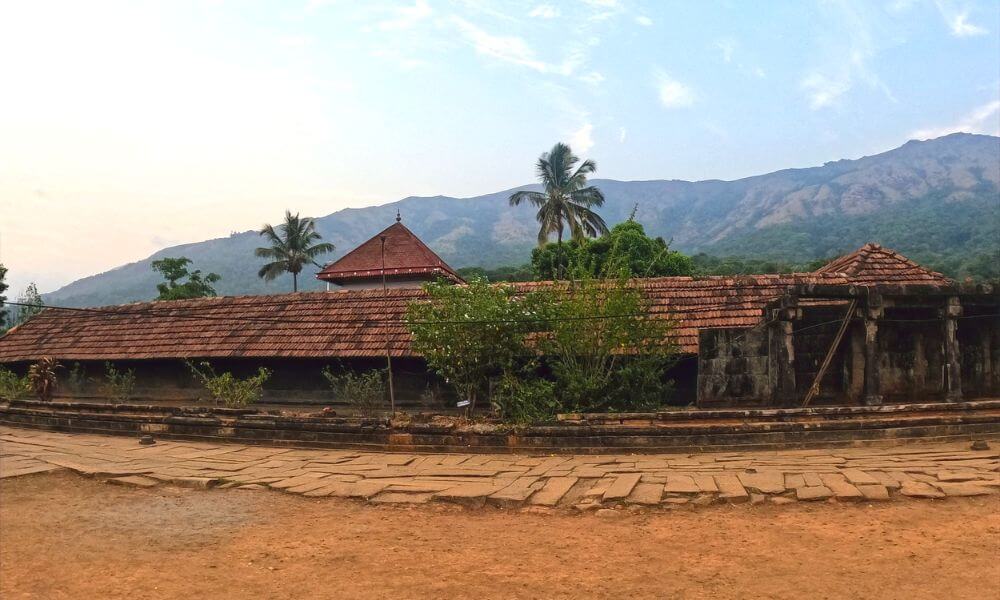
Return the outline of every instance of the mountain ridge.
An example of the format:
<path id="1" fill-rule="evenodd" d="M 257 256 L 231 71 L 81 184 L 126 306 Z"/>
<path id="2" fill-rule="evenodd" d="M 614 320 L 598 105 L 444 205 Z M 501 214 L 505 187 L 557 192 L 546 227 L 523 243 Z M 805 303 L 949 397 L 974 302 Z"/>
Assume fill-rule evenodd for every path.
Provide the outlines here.
<path id="1" fill-rule="evenodd" d="M 910 141 L 897 148 L 862 158 L 830 161 L 821 166 L 791 168 L 734 180 L 631 180 L 593 179 L 608 199 L 600 212 L 609 225 L 626 219 L 637 204 L 636 217 L 650 234 L 672 239 L 674 248 L 691 253 L 733 254 L 802 261 L 848 252 L 869 241 L 876 241 L 916 258 L 941 257 L 948 251 L 996 254 L 996 234 L 991 242 L 990 228 L 997 226 L 1000 208 L 1000 137 L 971 134 L 956 134 L 925 141 Z M 472 197 L 412 196 L 378 206 L 343 209 L 316 219 L 318 231 L 338 248 L 324 260 L 335 260 L 391 223 L 399 209 L 407 225 L 452 267 L 476 266 L 493 267 L 526 262 L 538 232 L 531 207 L 508 207 L 507 198 L 514 190 L 540 188 L 532 184 Z M 148 265 L 161 257 L 187 256 L 196 268 L 223 276 L 217 287 L 220 294 L 279 293 L 291 286 L 281 278 L 268 284 L 255 277 L 260 262 L 252 254 L 261 241 L 254 230 L 165 248 L 147 258 L 78 280 L 44 296 L 47 303 L 70 306 L 90 306 L 154 298 L 158 278 Z M 893 231 L 904 221 L 927 232 Z M 321 283 L 304 276 L 305 289 L 321 289 Z M 913 210 L 923 219 L 914 223 Z M 937 234 L 947 230 L 947 239 Z"/>

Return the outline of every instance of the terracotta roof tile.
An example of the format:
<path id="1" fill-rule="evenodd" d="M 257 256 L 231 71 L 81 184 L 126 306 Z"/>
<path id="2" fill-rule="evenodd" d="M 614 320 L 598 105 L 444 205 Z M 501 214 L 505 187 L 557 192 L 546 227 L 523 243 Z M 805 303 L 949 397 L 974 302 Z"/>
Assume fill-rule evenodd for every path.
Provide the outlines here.
<path id="1" fill-rule="evenodd" d="M 408 303 L 427 297 L 423 290 L 401 288 L 288 294 L 271 296 L 220 297 L 166 302 L 148 302 L 85 310 L 48 309 L 0 339 L 0 362 L 26 361 L 48 355 L 63 360 L 93 360 L 179 358 L 259 358 L 270 357 L 325 358 L 376 357 L 385 355 L 387 337 L 392 356 L 413 356 L 410 334 L 403 320 Z M 750 327 L 760 322 L 765 304 L 780 297 L 790 286 L 813 284 L 846 285 L 860 283 L 948 283 L 947 279 L 878 246 L 868 246 L 812 274 L 654 278 L 634 280 L 650 300 L 651 314 L 676 320 L 674 339 L 684 353 L 698 352 L 698 330 L 708 328 Z M 523 291 L 551 285 L 551 281 L 514 284 Z"/>
<path id="2" fill-rule="evenodd" d="M 397 278 L 417 275 L 432 276 L 440 276 L 456 282 L 463 282 L 462 278 L 415 235 L 401 223 L 397 222 L 362 244 L 336 261 L 328 265 L 317 275 L 318 279 L 340 284 L 348 281 L 381 278 L 383 271 L 381 238 L 385 237 L 385 265 L 384 270 L 387 278 Z"/>
<path id="3" fill-rule="evenodd" d="M 946 284 L 951 281 L 941 274 L 927 269 L 898 253 L 874 243 L 869 243 L 856 251 L 834 260 L 817 270 L 816 273 L 843 273 L 851 277 L 853 281 L 860 284 L 871 283 L 923 283 Z"/>

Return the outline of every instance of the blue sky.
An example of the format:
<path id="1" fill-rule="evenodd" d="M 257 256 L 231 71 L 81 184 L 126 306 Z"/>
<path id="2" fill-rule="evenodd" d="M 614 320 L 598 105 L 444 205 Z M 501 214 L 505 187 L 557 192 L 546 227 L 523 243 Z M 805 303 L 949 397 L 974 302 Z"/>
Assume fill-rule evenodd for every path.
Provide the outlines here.
<path id="1" fill-rule="evenodd" d="M 285 207 L 316 215 L 418 195 L 471 196 L 531 182 L 535 157 L 560 139 L 599 163 L 598 176 L 619 179 L 729 179 L 885 151 L 908 140 L 964 131 L 997 134 L 1000 129 L 1000 2 L 939 0 L 647 2 L 616 0 L 546 2 L 302 0 L 298 2 L 6 2 L 0 0 L 0 68 L 6 83 L 0 102 L 0 245 L 15 292 L 32 279 L 44 290 L 149 254 L 166 245 L 217 237 L 279 219 Z M 45 229 L 35 226 L 41 213 L 50 221 Z"/>

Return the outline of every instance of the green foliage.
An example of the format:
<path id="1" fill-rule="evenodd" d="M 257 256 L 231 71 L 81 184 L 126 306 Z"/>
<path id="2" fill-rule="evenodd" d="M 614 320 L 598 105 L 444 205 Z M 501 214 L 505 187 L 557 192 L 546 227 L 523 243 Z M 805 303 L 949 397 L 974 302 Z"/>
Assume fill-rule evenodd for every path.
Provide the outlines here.
<path id="1" fill-rule="evenodd" d="M 670 249 L 668 243 L 659 237 L 653 238 L 646 235 L 642 225 L 631 219 L 614 226 L 609 233 L 598 238 L 569 243 L 549 243 L 532 251 L 532 265 L 536 279 L 542 280 L 558 279 L 559 273 L 571 270 L 581 271 L 592 277 L 617 277 L 621 276 L 644 277 L 655 277 L 694 274 L 694 265 L 691 258 L 679 252 Z"/>
<path id="2" fill-rule="evenodd" d="M 271 371 L 261 366 L 255 375 L 242 379 L 229 372 L 217 374 L 209 362 L 204 361 L 197 364 L 186 362 L 196 379 L 200 381 L 216 403 L 223 403 L 226 407 L 235 408 L 244 407 L 259 401 L 262 396 L 264 383 L 271 377 Z"/>
<path id="3" fill-rule="evenodd" d="M 259 270 L 258 276 L 269 282 L 285 272 L 291 273 L 293 277 L 293 291 L 297 291 L 297 276 L 307 264 L 320 266 L 315 260 L 319 255 L 334 251 L 334 245 L 329 243 L 312 243 L 321 239 L 321 235 L 315 230 L 315 221 L 310 218 L 300 218 L 299 214 L 292 215 L 290 211 L 286 211 L 284 223 L 275 228 L 271 225 L 265 225 L 258 233 L 270 243 L 270 247 L 258 247 L 255 251 L 255 256 L 272 260 Z"/>
<path id="4" fill-rule="evenodd" d="M 187 267 L 192 261 L 185 257 L 178 258 L 166 258 L 155 261 L 151 264 L 152 269 L 161 273 L 167 281 L 157 285 L 158 296 L 156 300 L 173 300 L 215 296 L 216 292 L 212 284 L 221 280 L 220 276 L 214 273 L 209 273 L 203 277 L 200 270 L 188 271 Z M 178 283 L 181 279 L 188 278 L 184 283 Z"/>
<path id="5" fill-rule="evenodd" d="M 31 394 L 32 390 L 31 384 L 27 376 L 20 377 L 12 371 L 6 368 L 0 367 L 0 398 L 8 400 L 23 398 Z"/>
<path id="6" fill-rule="evenodd" d="M 829 214 L 758 229 L 749 234 L 730 237 L 705 249 L 714 255 L 739 255 L 790 263 L 793 267 L 811 260 L 842 255 L 855 250 L 868 242 L 876 242 L 900 252 L 922 265 L 959 280 L 969 277 L 980 280 L 995 279 L 1000 275 L 1000 241 L 1000 210 L 996 201 L 998 190 L 992 183 L 981 183 L 979 188 L 970 191 L 971 198 L 960 201 L 948 201 L 949 189 L 941 190 L 909 203 L 897 210 L 886 210 L 864 215 Z"/>
<path id="7" fill-rule="evenodd" d="M 741 275 L 787 273 L 799 273 L 812 272 L 828 263 L 832 258 L 823 258 L 803 263 L 792 263 L 779 260 L 758 259 L 738 256 L 728 256 L 724 257 L 712 256 L 702 252 L 691 257 L 696 275 Z"/>
<path id="8" fill-rule="evenodd" d="M 534 278 L 534 272 L 531 263 L 520 265 L 504 266 L 488 269 L 480 267 L 466 267 L 455 270 L 463 279 L 468 280 L 479 278 L 486 279 L 491 282 L 519 282 L 532 281 Z"/>
<path id="9" fill-rule="evenodd" d="M 429 366 L 455 388 L 461 398 L 470 401 L 470 413 L 477 399 L 488 397 L 495 413 L 511 423 L 543 420 L 560 411 L 646 410 L 660 405 L 669 393 L 671 384 L 662 377 L 674 361 L 676 349 L 668 340 L 671 322 L 649 316 L 646 297 L 627 278 L 599 279 L 585 276 L 519 295 L 512 286 L 487 284 L 484 280 L 473 280 L 469 286 L 454 286 L 443 283 L 429 284 L 430 301 L 411 303 L 407 316 L 415 350 L 425 357 Z"/>
<path id="10" fill-rule="evenodd" d="M 577 241 L 589 236 L 594 236 L 608 232 L 604 221 L 592 208 L 602 206 L 605 199 L 603 194 L 597 187 L 588 185 L 587 177 L 596 171 L 596 162 L 587 159 L 575 167 L 580 161 L 568 145 L 557 142 L 550 151 L 542 154 L 536 164 L 537 175 L 545 191 L 541 192 L 523 190 L 513 193 L 509 198 L 510 206 L 516 206 L 526 202 L 537 208 L 536 220 L 540 223 L 538 246 L 544 245 L 552 234 L 556 234 L 558 243 L 563 241 L 564 229 L 568 229 L 572 239 Z"/>
<path id="11" fill-rule="evenodd" d="M 386 388 L 386 373 L 384 369 L 373 370 L 361 373 L 350 371 L 335 374 L 328 366 L 321 371 L 334 393 L 335 397 L 351 407 L 361 416 L 367 418 L 374 417 L 385 404 Z"/>
<path id="12" fill-rule="evenodd" d="M 59 366 L 56 360 L 50 357 L 43 357 L 34 364 L 30 366 L 27 374 L 27 378 L 34 394 L 42 401 L 50 401 L 54 393 L 57 382 L 56 371 Z"/>
<path id="13" fill-rule="evenodd" d="M 547 320 L 545 333 L 537 337 L 537 345 L 556 382 L 556 392 L 561 410 L 584 412 L 649 410 L 658 407 L 669 395 L 670 385 L 662 376 L 675 362 L 676 347 L 667 340 L 672 325 L 669 321 L 649 316 L 647 299 L 631 280 L 623 278 L 609 280 L 581 277 L 564 285 L 552 286 L 539 291 L 545 298 L 540 304 Z"/>
<path id="14" fill-rule="evenodd" d="M 491 381 L 522 367 L 534 358 L 525 345 L 525 337 L 532 326 L 524 318 L 531 313 L 531 297 L 518 297 L 514 288 L 507 285 L 490 285 L 485 279 L 474 279 L 466 286 L 457 286 L 442 282 L 429 283 L 425 288 L 431 297 L 429 301 L 412 303 L 408 308 L 406 319 L 413 336 L 413 349 L 427 360 L 428 366 L 456 389 L 461 399 L 469 402 L 468 411 L 473 412 L 478 399 L 488 395 Z"/>
<path id="15" fill-rule="evenodd" d="M 13 323 L 14 326 L 20 325 L 26 322 L 32 317 L 41 312 L 44 308 L 42 299 L 34 282 L 31 282 L 17 298 L 16 316 Z"/>
<path id="16" fill-rule="evenodd" d="M 556 395 L 556 383 L 547 379 L 519 377 L 509 373 L 500 379 L 491 394 L 491 404 L 495 413 L 506 422 L 524 424 L 533 423 L 550 419 L 559 412 L 560 405 Z"/>
<path id="17" fill-rule="evenodd" d="M 85 368 L 78 362 L 74 362 L 72 367 L 69 369 L 66 381 L 66 387 L 74 393 L 79 394 L 84 390 L 87 378 Z"/>
<path id="18" fill-rule="evenodd" d="M 111 362 L 105 362 L 105 380 L 104 384 L 105 392 L 109 398 L 122 403 L 127 402 L 133 397 L 136 383 L 135 373 L 133 369 L 121 370 L 117 369 Z"/>

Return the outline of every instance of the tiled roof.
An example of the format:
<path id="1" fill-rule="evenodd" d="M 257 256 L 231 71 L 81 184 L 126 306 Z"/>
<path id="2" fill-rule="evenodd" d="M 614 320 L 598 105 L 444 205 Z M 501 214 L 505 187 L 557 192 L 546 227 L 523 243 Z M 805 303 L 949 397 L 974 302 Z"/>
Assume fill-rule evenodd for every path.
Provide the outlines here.
<path id="1" fill-rule="evenodd" d="M 339 283 L 355 280 L 381 278 L 383 271 L 381 238 L 385 237 L 385 274 L 387 278 L 396 278 L 412 276 L 439 276 L 457 282 L 462 282 L 461 277 L 406 227 L 398 221 L 331 264 L 327 265 L 316 277 L 321 280 Z"/>
<path id="2" fill-rule="evenodd" d="M 856 251 L 832 261 L 815 272 L 818 273 L 842 273 L 847 275 L 857 284 L 877 283 L 918 283 L 947 284 L 951 281 L 939 273 L 927 269 L 898 253 L 874 243 L 869 243 Z"/>
<path id="3" fill-rule="evenodd" d="M 410 335 L 403 319 L 408 303 L 428 297 L 421 289 L 371 289 L 350 291 L 313 292 L 268 296 L 219 297 L 177 301 L 140 303 L 86 310 L 48 309 L 0 339 L 0 363 L 33 360 L 48 355 L 61 360 L 111 360 L 115 359 L 281 357 L 318 358 L 384 356 L 387 336 L 393 356 L 412 356 Z M 675 340 L 683 352 L 694 353 L 698 350 L 698 330 L 705 328 L 747 328 L 760 322 L 764 305 L 780 297 L 791 286 L 815 284 L 844 285 L 860 282 L 842 271 L 805 274 L 655 278 L 635 280 L 650 300 L 652 314 L 676 320 Z M 884 268 L 885 274 L 877 283 L 942 283 L 914 279 L 913 270 Z M 548 282 L 514 284 L 524 292 L 552 283 Z M 870 274 L 863 270 L 860 275 L 870 282 Z"/>

